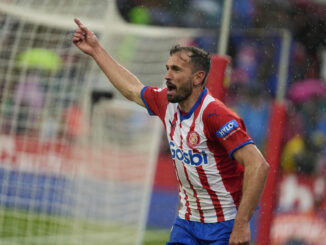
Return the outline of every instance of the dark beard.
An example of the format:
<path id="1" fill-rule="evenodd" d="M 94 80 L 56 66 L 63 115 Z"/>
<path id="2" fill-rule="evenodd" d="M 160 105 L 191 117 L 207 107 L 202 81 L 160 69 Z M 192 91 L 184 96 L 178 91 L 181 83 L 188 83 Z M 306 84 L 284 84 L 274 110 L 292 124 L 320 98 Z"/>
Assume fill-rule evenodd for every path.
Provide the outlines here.
<path id="1" fill-rule="evenodd" d="M 191 95 L 193 90 L 192 85 L 192 83 L 190 79 L 187 83 L 186 83 L 181 87 L 177 89 L 177 93 L 176 94 L 171 96 L 172 95 L 167 95 L 167 100 L 171 103 L 177 103 L 181 102 L 185 100 Z"/>

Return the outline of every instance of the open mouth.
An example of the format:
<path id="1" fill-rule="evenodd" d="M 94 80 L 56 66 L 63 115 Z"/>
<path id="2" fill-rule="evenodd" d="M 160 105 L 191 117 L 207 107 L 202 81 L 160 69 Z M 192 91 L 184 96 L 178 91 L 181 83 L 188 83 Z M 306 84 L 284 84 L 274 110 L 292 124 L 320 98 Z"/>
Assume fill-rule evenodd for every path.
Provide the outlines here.
<path id="1" fill-rule="evenodd" d="M 171 92 L 176 90 L 176 86 L 169 82 L 166 83 L 166 85 L 169 93 L 170 92 Z"/>

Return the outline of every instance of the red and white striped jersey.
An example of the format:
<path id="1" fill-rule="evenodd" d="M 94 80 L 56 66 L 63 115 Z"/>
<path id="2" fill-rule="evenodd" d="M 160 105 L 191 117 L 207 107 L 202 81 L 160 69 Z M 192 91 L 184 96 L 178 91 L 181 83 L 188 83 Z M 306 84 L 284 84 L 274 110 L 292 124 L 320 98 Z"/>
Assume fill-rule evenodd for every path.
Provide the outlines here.
<path id="1" fill-rule="evenodd" d="M 159 116 L 163 123 L 165 128 L 170 146 L 171 154 L 174 161 L 177 177 L 179 184 L 179 196 L 180 200 L 179 217 L 188 220 L 208 223 L 219 222 L 234 219 L 241 199 L 242 191 L 243 174 L 244 170 L 243 166 L 232 158 L 233 152 L 239 148 L 247 144 L 253 143 L 252 139 L 248 136 L 242 119 L 229 109 L 221 102 L 211 96 L 205 88 L 198 100 L 190 111 L 185 114 L 180 111 L 177 103 L 169 103 L 167 99 L 167 89 L 161 89 L 147 86 L 142 90 L 141 95 L 149 114 Z"/>

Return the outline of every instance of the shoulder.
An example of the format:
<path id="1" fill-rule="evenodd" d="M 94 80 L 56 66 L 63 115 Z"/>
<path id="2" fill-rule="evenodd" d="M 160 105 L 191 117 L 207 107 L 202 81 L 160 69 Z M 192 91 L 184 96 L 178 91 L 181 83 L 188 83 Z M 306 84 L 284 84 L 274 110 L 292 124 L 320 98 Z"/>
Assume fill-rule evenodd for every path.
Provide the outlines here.
<path id="1" fill-rule="evenodd" d="M 240 119 L 240 118 L 231 108 L 227 107 L 224 103 L 217 99 L 213 99 L 215 100 L 211 100 L 209 104 L 206 107 L 203 113 L 203 119 L 205 120 L 209 120 L 213 118 L 230 117 L 232 117 L 236 119 Z"/>
<path id="2" fill-rule="evenodd" d="M 146 103 L 150 103 L 155 101 L 166 104 L 168 103 L 167 98 L 167 89 L 165 88 L 159 88 L 151 86 L 146 86 L 142 89 L 141 93 L 141 97 L 145 104 L 146 106 Z"/>
<path id="3" fill-rule="evenodd" d="M 205 128 L 210 131 L 213 132 L 218 132 L 216 131 L 226 128 L 224 127 L 231 128 L 239 128 L 246 129 L 245 125 L 242 119 L 230 108 L 220 101 L 216 99 L 214 99 L 207 105 L 203 113 L 202 118 L 203 123 Z"/>
<path id="4" fill-rule="evenodd" d="M 145 86 L 144 88 L 143 86 L 142 92 L 141 90 L 142 95 L 146 93 L 147 94 L 154 94 L 158 95 L 161 94 L 166 95 L 167 93 L 167 88 L 160 88 L 152 86 Z"/>
<path id="5" fill-rule="evenodd" d="M 166 112 L 166 109 L 169 103 L 167 99 L 167 89 L 165 88 L 159 88 L 151 86 L 146 86 L 142 89 L 141 94 L 141 96 L 142 100 L 150 115 L 157 115 L 163 118 Z"/>

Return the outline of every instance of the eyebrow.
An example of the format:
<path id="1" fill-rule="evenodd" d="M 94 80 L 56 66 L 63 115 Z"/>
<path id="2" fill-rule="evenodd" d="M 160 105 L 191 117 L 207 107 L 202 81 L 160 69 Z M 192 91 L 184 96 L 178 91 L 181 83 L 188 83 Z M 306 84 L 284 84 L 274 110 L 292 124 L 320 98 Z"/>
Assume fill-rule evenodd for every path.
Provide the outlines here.
<path id="1" fill-rule="evenodd" d="M 181 68 L 181 67 L 176 65 L 172 65 L 170 66 L 166 65 L 166 69 L 168 70 L 170 68 L 174 70 L 180 70 Z"/>

